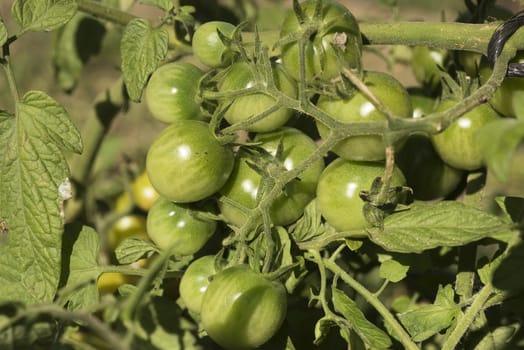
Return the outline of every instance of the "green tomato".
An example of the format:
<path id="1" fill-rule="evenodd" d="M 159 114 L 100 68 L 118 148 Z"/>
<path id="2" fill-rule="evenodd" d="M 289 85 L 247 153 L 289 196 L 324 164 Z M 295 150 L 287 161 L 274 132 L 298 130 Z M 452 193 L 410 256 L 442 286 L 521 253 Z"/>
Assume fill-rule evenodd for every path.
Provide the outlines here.
<path id="1" fill-rule="evenodd" d="M 187 203 L 201 200 L 217 192 L 226 182 L 231 172 L 234 162 L 234 157 L 230 148 L 221 145 L 210 131 L 208 124 L 200 121 L 190 120 L 180 120 L 174 122 L 160 133 L 149 148 L 146 159 L 146 168 L 150 181 L 160 195 L 174 202 Z"/>
<path id="2" fill-rule="evenodd" d="M 366 237 L 365 229 L 372 226 L 366 219 L 363 213 L 364 202 L 359 195 L 361 191 L 370 189 L 375 178 L 384 176 L 385 168 L 383 162 L 362 162 L 350 161 L 339 158 L 328 165 L 322 173 L 317 186 L 317 202 L 318 208 L 327 223 L 338 231 L 361 230 L 361 232 L 356 232 L 354 237 Z M 401 171 L 395 167 L 391 181 L 391 186 L 401 186 L 405 185 L 406 181 Z"/>
<path id="3" fill-rule="evenodd" d="M 323 159 L 318 159 L 299 175 L 297 179 L 290 181 L 285 187 L 281 195 L 276 198 L 270 210 L 270 216 L 274 225 L 287 225 L 297 220 L 303 213 L 304 208 L 314 197 L 318 179 L 324 167 Z M 275 156 L 280 140 L 283 144 L 283 154 L 282 165 L 288 170 L 294 169 L 318 149 L 313 140 L 295 128 L 283 128 L 274 132 L 258 134 L 254 140 L 260 142 L 259 146 Z M 221 194 L 244 207 L 251 209 L 255 208 L 257 194 L 260 188 L 261 176 L 245 162 L 254 160 L 246 155 L 240 155 L 236 160 L 234 169 L 226 185 L 220 190 Z M 227 222 L 239 227 L 245 223 L 246 217 L 243 212 L 231 204 L 224 202 L 219 202 L 219 208 Z"/>
<path id="4" fill-rule="evenodd" d="M 114 251 L 119 244 L 125 239 L 130 237 L 147 238 L 146 229 L 146 219 L 144 216 L 135 214 L 130 214 L 122 217 L 112 224 L 108 232 L 107 240 L 108 246 L 110 250 Z"/>
<path id="5" fill-rule="evenodd" d="M 146 90 L 146 100 L 149 110 L 154 117 L 159 120 L 166 123 L 170 123 L 176 120 L 187 119 L 195 119 L 200 120 L 204 118 L 200 110 L 200 106 L 195 99 L 197 93 L 198 81 L 205 74 L 202 70 L 190 63 L 184 62 L 173 62 L 164 65 L 157 69 L 152 75 L 148 83 Z"/>
<path id="6" fill-rule="evenodd" d="M 144 211 L 148 211 L 154 203 L 160 196 L 151 183 L 147 174 L 144 170 L 136 179 L 134 179 L 131 185 L 131 191 L 134 202 L 137 207 Z"/>
<path id="7" fill-rule="evenodd" d="M 516 77 L 506 77 L 489 102 L 493 108 L 503 116 L 517 118 L 524 121 L 524 82 L 522 78 Z M 485 83 L 490 77 L 492 70 L 486 62 L 482 62 L 480 72 L 481 82 Z M 511 61 L 513 62 L 524 63 L 524 51 L 518 53 L 516 57 Z"/>
<path id="8" fill-rule="evenodd" d="M 435 149 L 443 161 L 449 165 L 458 169 L 469 170 L 474 170 L 484 166 L 480 146 L 476 144 L 475 133 L 485 125 L 501 117 L 491 108 L 489 104 L 483 104 L 466 113 L 456 120 L 443 131 L 432 136 L 432 141 Z M 444 111 L 455 105 L 457 101 L 448 99 L 441 102 L 435 111 Z"/>
<path id="9" fill-rule="evenodd" d="M 412 117 L 415 119 L 420 118 L 428 114 L 432 113 L 435 107 L 435 99 L 432 97 L 423 94 L 423 92 L 419 90 L 415 90 L 411 89 L 412 90 L 408 90 L 412 105 L 413 110 Z"/>
<path id="10" fill-rule="evenodd" d="M 220 102 L 227 107 L 223 117 L 231 124 L 242 122 L 267 110 L 275 104 L 275 99 L 262 93 L 253 93 L 246 95 L 238 96 L 232 99 L 225 99 Z M 224 76 L 220 81 L 218 88 L 220 93 L 244 90 L 254 86 L 256 81 L 253 73 L 248 63 L 244 62 L 236 62 L 231 65 Z M 266 116 L 261 120 L 254 123 L 244 129 L 254 132 L 267 132 L 275 130 L 284 125 L 293 114 L 293 110 L 286 108 L 281 108 Z M 284 72 L 281 65 L 275 65 L 273 69 L 273 78 L 277 88 L 281 90 L 287 96 L 294 98 L 296 97 L 296 84 Z"/>
<path id="11" fill-rule="evenodd" d="M 360 31 L 356 20 L 349 10 L 339 3 L 330 1 L 322 1 L 319 19 L 317 24 L 318 28 L 311 36 L 305 45 L 305 77 L 308 82 L 315 77 L 325 80 L 330 80 L 339 76 L 342 66 L 349 69 L 360 67 L 362 41 Z M 314 21 L 315 9 L 317 1 L 313 0 L 307 0 L 300 4 L 306 20 L 300 23 L 295 12 L 290 12 L 284 20 L 280 34 L 281 39 L 301 32 Z M 300 80 L 299 46 L 297 41 L 282 45 L 282 62 L 286 69 L 294 79 Z M 340 57 L 334 47 L 338 42 L 341 53 Z"/>
<path id="12" fill-rule="evenodd" d="M 235 26 L 229 23 L 221 21 L 211 21 L 201 24 L 196 30 L 192 39 L 192 46 L 194 55 L 205 65 L 212 68 L 218 68 L 225 67 L 231 63 L 233 57 L 218 35 L 218 31 L 230 38 L 235 28 Z"/>
<path id="13" fill-rule="evenodd" d="M 407 185 L 413 190 L 414 198 L 422 200 L 429 200 L 442 198 L 448 195 L 457 188 L 463 177 L 464 172 L 458 169 L 452 167 L 443 162 L 435 150 L 429 138 L 424 135 L 414 134 L 408 138 L 400 151 L 396 153 L 397 164 L 406 178 Z"/>
<path id="14" fill-rule="evenodd" d="M 199 251 L 211 237 L 214 233 L 216 229 L 216 222 L 200 218 L 195 215 L 195 210 L 185 204 L 178 204 L 161 197 L 153 205 L 149 211 L 147 217 L 147 234 L 151 240 L 162 250 L 172 249 L 173 254 L 179 256 L 191 255 Z"/>
<path id="15" fill-rule="evenodd" d="M 424 88 L 434 91 L 440 86 L 441 71 L 439 70 L 445 65 L 445 61 L 447 57 L 447 52 L 446 50 L 431 48 L 424 46 L 418 46 L 413 48 L 412 64 L 411 65 L 414 75 L 418 82 L 421 83 Z"/>
<path id="16" fill-rule="evenodd" d="M 287 299 L 287 294 L 283 284 L 277 281 L 270 281 L 263 276 L 246 265 L 237 265 L 225 269 L 217 273 L 213 278 L 204 295 L 201 310 L 201 319 L 204 330 L 217 343 L 227 349 L 250 349 L 258 347 L 267 342 L 278 330 L 286 317 Z"/>
<path id="17" fill-rule="evenodd" d="M 215 256 L 210 255 L 206 255 L 192 262 L 185 271 L 180 281 L 179 289 L 180 297 L 189 311 L 195 314 L 200 314 L 204 295 L 210 283 L 210 278 L 216 273 L 215 262 Z"/>
<path id="18" fill-rule="evenodd" d="M 386 116 L 375 108 L 372 102 L 361 92 L 357 92 L 348 99 L 332 98 L 324 95 L 317 100 L 317 107 L 336 120 L 347 123 L 353 123 L 379 121 L 386 121 Z M 395 116 L 403 118 L 411 118 L 413 114 L 411 100 L 407 91 L 400 82 L 390 75 L 380 72 L 367 71 L 365 75 L 364 82 L 374 96 L 382 102 Z M 333 149 L 336 154 L 345 159 L 363 161 L 375 161 L 385 159 L 385 145 L 382 135 L 360 135 L 349 137 L 338 143 Z M 317 127 L 322 138 L 326 138 L 329 134 L 328 127 L 317 121 Z"/>

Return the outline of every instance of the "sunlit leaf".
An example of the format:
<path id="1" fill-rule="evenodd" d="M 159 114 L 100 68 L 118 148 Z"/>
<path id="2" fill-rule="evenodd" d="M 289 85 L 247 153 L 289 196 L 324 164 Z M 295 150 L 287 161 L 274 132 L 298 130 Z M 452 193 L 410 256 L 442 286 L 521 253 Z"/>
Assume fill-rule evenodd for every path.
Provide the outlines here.
<path id="1" fill-rule="evenodd" d="M 22 28 L 22 32 L 31 31 L 51 31 L 56 29 L 68 22 L 77 11 L 77 4 L 75 0 L 16 0 L 12 6 L 12 12 L 15 19 Z"/>

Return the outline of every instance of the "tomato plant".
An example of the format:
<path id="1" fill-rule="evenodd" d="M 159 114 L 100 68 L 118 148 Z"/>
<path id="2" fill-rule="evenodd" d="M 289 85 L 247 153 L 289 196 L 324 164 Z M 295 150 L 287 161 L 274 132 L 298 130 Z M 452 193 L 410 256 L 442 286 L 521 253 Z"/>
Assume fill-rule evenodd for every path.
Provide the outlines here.
<path id="1" fill-rule="evenodd" d="M 174 255 L 190 255 L 195 253 L 200 250 L 213 234 L 216 229 L 216 222 L 204 219 L 198 217 L 198 212 L 187 205 L 174 203 L 164 198 L 159 198 L 153 205 L 149 211 L 147 217 L 147 235 L 159 248 L 164 250 L 171 249 Z"/>
<path id="2" fill-rule="evenodd" d="M 168 123 L 182 119 L 190 119 L 199 120 L 203 119 L 203 115 L 200 109 L 200 105 L 195 101 L 197 90 L 197 81 L 205 74 L 202 70 L 191 63 L 183 62 L 173 62 L 165 65 L 156 70 L 149 80 L 146 91 L 146 99 L 148 108 L 152 115 L 159 120 Z"/>
<path id="3" fill-rule="evenodd" d="M 283 285 L 277 281 L 271 281 L 245 265 L 237 265 L 225 269 L 215 274 L 206 291 L 202 302 L 201 313 L 203 328 L 213 340 L 227 349 L 244 349 L 255 348 L 267 342 L 277 331 L 282 324 L 286 315 L 287 301 L 287 294 Z"/>
<path id="4" fill-rule="evenodd" d="M 321 96 L 317 102 L 317 107 L 325 112 L 334 119 L 343 122 L 386 121 L 386 116 L 361 92 L 357 92 L 349 98 L 331 98 L 327 96 Z M 412 118 L 412 108 L 410 96 L 402 84 L 390 75 L 379 72 L 366 72 L 364 82 L 372 93 L 395 115 L 402 118 Z M 381 160 L 385 158 L 385 145 L 382 135 L 359 135 L 349 137 L 337 144 L 332 150 L 338 155 L 349 160 Z M 326 126 L 316 123 L 320 134 L 324 138 L 330 133 Z"/>
<path id="5" fill-rule="evenodd" d="M 271 221 L 277 225 L 286 225 L 292 223 L 301 216 L 306 205 L 313 199 L 318 179 L 324 167 L 323 160 L 318 160 L 312 164 L 296 179 L 286 184 L 283 192 L 273 203 L 270 211 Z M 284 128 L 273 132 L 257 134 L 255 141 L 260 142 L 259 146 L 274 157 L 281 142 L 283 149 L 281 158 L 274 161 L 288 171 L 293 170 L 313 152 L 317 149 L 316 144 L 307 136 L 298 130 L 291 128 Z M 229 180 L 220 191 L 222 195 L 248 209 L 253 209 L 257 204 L 257 196 L 261 188 L 262 175 L 249 166 L 247 162 L 257 162 L 256 158 L 252 158 L 247 155 L 240 155 L 235 162 L 235 166 Z M 245 223 L 246 215 L 234 205 L 224 201 L 219 203 L 220 210 L 226 221 L 240 227 Z"/>
<path id="6" fill-rule="evenodd" d="M 524 283 L 517 276 L 523 264 L 524 182 L 524 134 L 521 55 L 524 50 L 524 16 L 517 1 L 503 3 L 516 14 L 509 16 L 494 0 L 465 0 L 460 15 L 446 1 L 429 7 L 420 0 L 410 3 L 416 14 L 399 1 L 367 1 L 365 9 L 356 2 L 333 0 L 140 1 L 128 1 L 56 0 L 6 0 L 0 18 L 0 167 L 0 349 L 262 349 L 280 350 L 291 349 L 516 349 L 524 347 Z"/>
<path id="7" fill-rule="evenodd" d="M 211 195 L 219 190 L 227 180 L 232 170 L 234 161 L 233 154 L 227 146 L 222 146 L 211 133 L 206 123 L 192 120 L 182 120 L 174 122 L 159 134 L 148 150 L 146 165 L 147 173 L 151 182 L 160 195 L 174 202 L 193 202 L 201 200 Z"/>

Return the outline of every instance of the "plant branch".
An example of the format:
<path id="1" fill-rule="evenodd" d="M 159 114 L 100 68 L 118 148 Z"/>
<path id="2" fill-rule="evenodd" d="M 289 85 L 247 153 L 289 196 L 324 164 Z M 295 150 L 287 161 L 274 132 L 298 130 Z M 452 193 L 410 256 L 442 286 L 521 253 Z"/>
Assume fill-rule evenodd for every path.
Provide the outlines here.
<path id="1" fill-rule="evenodd" d="M 103 4 L 99 2 L 91 0 L 77 0 L 78 6 L 78 10 L 89 14 L 95 17 L 125 26 L 132 20 L 138 18 L 131 14 Z"/>
<path id="2" fill-rule="evenodd" d="M 322 259 L 326 268 L 327 268 L 337 275 L 346 283 L 365 299 L 368 303 L 374 307 L 377 312 L 381 315 L 385 322 L 395 334 L 397 339 L 403 344 L 404 349 L 413 350 L 419 350 L 419 348 L 411 339 L 410 335 L 407 333 L 394 316 L 385 306 L 376 295 L 375 295 L 368 290 L 344 270 L 333 260 L 336 257 L 331 257 L 330 259 Z"/>

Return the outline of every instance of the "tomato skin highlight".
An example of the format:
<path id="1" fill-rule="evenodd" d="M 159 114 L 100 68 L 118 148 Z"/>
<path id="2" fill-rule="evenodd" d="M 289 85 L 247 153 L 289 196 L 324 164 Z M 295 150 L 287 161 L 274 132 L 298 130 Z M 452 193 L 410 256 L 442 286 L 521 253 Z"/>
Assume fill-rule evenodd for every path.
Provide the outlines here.
<path id="1" fill-rule="evenodd" d="M 201 310 L 201 320 L 204 329 L 213 340 L 226 349 L 252 349 L 260 346 L 267 342 L 278 330 L 285 319 L 287 308 L 287 293 L 282 283 L 270 281 L 260 274 L 254 271 L 247 265 L 237 265 L 225 269 L 215 274 L 204 295 Z"/>
<path id="2" fill-rule="evenodd" d="M 317 107 L 337 121 L 349 123 L 380 121 L 387 121 L 386 116 L 382 113 L 360 92 L 356 93 L 348 99 L 332 98 L 322 95 L 317 102 Z M 397 117 L 411 118 L 413 113 L 411 99 L 407 91 L 398 80 L 388 74 L 380 72 L 369 71 L 365 73 L 364 82 L 372 93 Z M 381 135 L 358 135 L 349 137 L 339 142 L 333 149 L 336 154 L 345 159 L 360 161 L 376 161 L 385 159 L 385 144 Z M 329 133 L 328 127 L 317 121 L 317 128 L 322 138 L 326 138 Z"/>
<path id="3" fill-rule="evenodd" d="M 125 239 L 130 237 L 147 238 L 146 229 L 146 218 L 142 215 L 134 214 L 130 214 L 124 216 L 120 218 L 112 224 L 108 232 L 107 240 L 108 248 L 113 252 L 121 242 Z"/>
<path id="4" fill-rule="evenodd" d="M 208 220 L 201 219 L 191 213 L 191 208 L 184 204 L 178 204 L 170 201 L 164 198 L 159 198 L 153 205 L 149 211 L 147 217 L 147 233 L 149 237 L 160 249 L 164 250 L 171 248 L 174 255 L 180 256 L 193 254 L 199 251 L 215 232 L 216 228 L 216 222 Z"/>
<path id="5" fill-rule="evenodd" d="M 456 120 L 443 131 L 431 137 L 435 149 L 444 162 L 455 168 L 465 170 L 475 170 L 480 168 L 484 165 L 481 151 L 475 139 L 475 133 L 485 125 L 490 122 L 500 118 L 499 114 L 488 104 L 482 104 L 469 111 Z M 458 102 L 454 100 L 442 100 L 436 111 L 444 111 L 455 105 Z"/>
<path id="6" fill-rule="evenodd" d="M 202 70 L 191 63 L 185 62 L 172 62 L 159 67 L 152 75 L 148 83 L 146 90 L 146 102 L 149 110 L 155 118 L 165 123 L 170 123 L 176 120 L 187 119 L 202 120 L 204 117 L 200 110 L 200 106 L 195 99 L 197 93 L 198 81 L 205 74 Z"/>
<path id="7" fill-rule="evenodd" d="M 146 165 L 147 173 L 152 184 L 160 195 L 174 202 L 185 203 L 198 201 L 208 197 L 218 191 L 228 179 L 234 164 L 234 157 L 232 151 L 228 147 L 220 145 L 209 129 L 209 125 L 201 121 L 187 120 L 179 120 L 171 124 L 159 134 L 150 147 L 146 159 Z"/>
<path id="8" fill-rule="evenodd" d="M 135 178 L 131 185 L 131 191 L 135 205 L 142 210 L 146 212 L 150 209 L 153 204 L 160 196 L 151 183 L 147 174 L 144 170 L 137 178 Z"/>
<path id="9" fill-rule="evenodd" d="M 317 188 L 317 204 L 320 211 L 326 222 L 338 231 L 361 230 L 361 232 L 356 232 L 354 237 L 366 237 L 365 229 L 371 226 L 363 214 L 364 201 L 360 198 L 359 193 L 364 190 L 369 190 L 375 177 L 384 177 L 385 165 L 381 162 L 364 162 L 350 161 L 339 158 L 328 165 L 320 177 Z M 403 186 L 406 182 L 405 178 L 399 168 L 395 167 L 391 181 L 391 186 Z"/>

